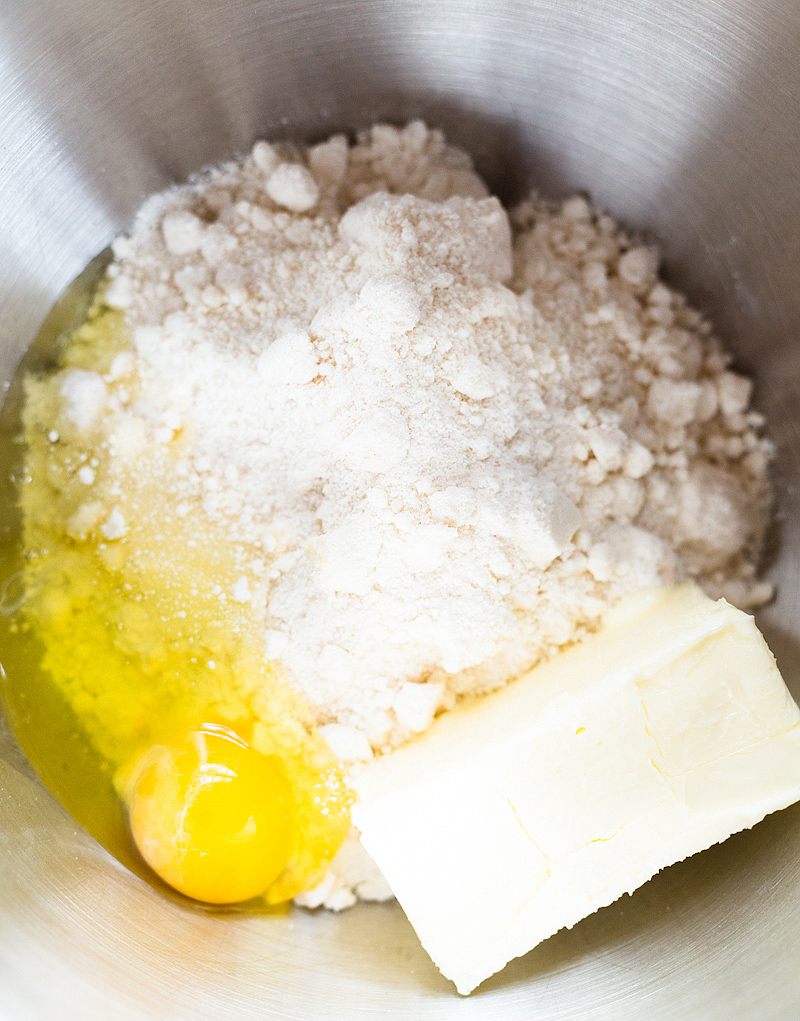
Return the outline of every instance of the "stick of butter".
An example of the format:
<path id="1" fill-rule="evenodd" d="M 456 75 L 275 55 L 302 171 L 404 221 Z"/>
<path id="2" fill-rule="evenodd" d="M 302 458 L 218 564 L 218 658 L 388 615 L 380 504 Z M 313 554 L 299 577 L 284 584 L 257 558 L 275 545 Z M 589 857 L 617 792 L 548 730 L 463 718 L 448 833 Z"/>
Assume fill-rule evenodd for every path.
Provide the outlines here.
<path id="1" fill-rule="evenodd" d="M 369 766 L 355 782 L 360 801 L 352 811 L 364 845 L 379 866 L 434 962 L 463 994 L 548 937 L 638 887 L 663 868 L 720 841 L 800 799 L 800 715 L 753 620 L 724 601 L 713 602 L 692 585 L 643 592 L 612 611 L 600 631 L 493 694 L 468 702 L 441 716 L 423 736 Z"/>

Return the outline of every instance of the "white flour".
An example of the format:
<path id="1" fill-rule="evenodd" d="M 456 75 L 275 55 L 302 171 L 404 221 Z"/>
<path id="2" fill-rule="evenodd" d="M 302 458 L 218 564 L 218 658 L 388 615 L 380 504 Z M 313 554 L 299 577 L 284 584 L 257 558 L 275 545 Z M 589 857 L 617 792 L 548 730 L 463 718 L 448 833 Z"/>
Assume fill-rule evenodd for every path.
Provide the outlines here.
<path id="1" fill-rule="evenodd" d="M 134 343 L 104 380 L 92 373 L 69 373 L 62 389 L 76 427 L 102 420 L 113 465 L 163 475 L 164 508 L 141 508 L 141 514 L 203 514 L 223 524 L 243 553 L 223 598 L 264 607 L 265 652 L 307 697 L 331 746 L 347 761 L 362 761 L 424 729 L 460 693 L 491 689 L 593 626 L 608 603 L 639 587 L 688 577 L 741 605 L 765 600 L 770 590 L 752 580 L 767 509 L 767 443 L 756 435 L 762 419 L 748 410 L 750 383 L 727 370 L 728 361 L 699 315 L 656 279 L 656 258 L 578 196 L 558 205 L 531 199 L 509 217 L 472 171 L 467 157 L 417 121 L 404 129 L 376 126 L 351 147 L 339 136 L 309 151 L 258 143 L 250 156 L 146 202 L 129 238 L 117 240 L 108 301 L 124 308 Z M 125 535 L 126 519 L 111 506 L 103 510 L 108 540 Z M 193 439 L 176 469 L 165 453 L 178 432 Z"/>

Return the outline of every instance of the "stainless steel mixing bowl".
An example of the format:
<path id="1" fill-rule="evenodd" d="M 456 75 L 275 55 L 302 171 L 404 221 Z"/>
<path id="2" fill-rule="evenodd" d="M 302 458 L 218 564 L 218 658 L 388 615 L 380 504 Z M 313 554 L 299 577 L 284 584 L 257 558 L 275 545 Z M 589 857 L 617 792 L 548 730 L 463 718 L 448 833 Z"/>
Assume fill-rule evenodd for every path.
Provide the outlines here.
<path id="1" fill-rule="evenodd" d="M 668 275 L 717 321 L 721 334 L 758 378 L 758 401 L 777 444 L 782 520 L 769 571 L 781 594 L 761 620 L 790 686 L 800 696 L 800 506 L 796 489 L 800 427 L 800 1 L 791 0 L 102 0 L 0 0 L 0 369 L 7 380 L 55 298 L 73 276 L 127 224 L 143 195 L 246 148 L 259 135 L 318 139 L 333 131 L 422 115 L 471 151 L 492 185 L 510 199 L 532 184 L 549 194 L 585 189 L 630 226 L 649 230 L 662 243 Z M 662 874 L 643 889 L 547 942 L 464 1001 L 437 975 L 397 906 L 363 906 L 341 915 L 208 916 L 168 902 L 127 872 L 78 829 L 37 782 L 7 735 L 0 739 L 0 1013 L 4 1019 L 165 1019 L 436 1019 L 794 1021 L 800 1016 L 800 806 Z"/>

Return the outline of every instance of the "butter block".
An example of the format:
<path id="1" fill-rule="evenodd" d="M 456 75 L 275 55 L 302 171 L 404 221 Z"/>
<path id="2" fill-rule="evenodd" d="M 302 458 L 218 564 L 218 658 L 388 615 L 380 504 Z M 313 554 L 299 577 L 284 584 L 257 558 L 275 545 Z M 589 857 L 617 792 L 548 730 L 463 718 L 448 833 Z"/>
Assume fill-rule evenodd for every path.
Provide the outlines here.
<path id="1" fill-rule="evenodd" d="M 418 739 L 369 765 L 354 782 L 360 799 L 352 814 L 366 848 L 383 873 L 433 961 L 463 994 L 545 939 L 640 886 L 660 870 L 718 842 L 800 799 L 800 714 L 753 619 L 723 601 L 713 602 L 692 585 L 648 591 L 628 600 L 610 614 L 599 632 L 491 695 L 472 700 L 443 715 Z"/>

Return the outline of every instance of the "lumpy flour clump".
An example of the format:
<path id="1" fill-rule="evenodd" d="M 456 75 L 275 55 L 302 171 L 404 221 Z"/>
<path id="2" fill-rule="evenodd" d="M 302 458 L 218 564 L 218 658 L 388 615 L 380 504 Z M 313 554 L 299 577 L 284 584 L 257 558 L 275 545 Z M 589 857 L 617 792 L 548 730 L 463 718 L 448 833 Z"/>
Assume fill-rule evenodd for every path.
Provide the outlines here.
<path id="1" fill-rule="evenodd" d="M 657 278 L 657 257 L 578 196 L 558 204 L 531 198 L 508 215 L 473 171 L 467 157 L 417 121 L 400 130 L 377 125 L 351 145 L 342 135 L 309 149 L 259 142 L 247 158 L 218 167 L 145 203 L 129 237 L 116 241 L 106 301 L 123 312 L 130 343 L 104 371 L 66 371 L 60 389 L 73 429 L 93 435 L 106 460 L 101 487 L 85 472 L 86 499 L 70 522 L 77 540 L 98 529 L 109 543 L 131 540 L 131 521 L 190 521 L 201 544 L 208 525 L 236 550 L 228 577 L 192 597 L 261 615 L 264 651 L 308 702 L 329 746 L 345 761 L 364 760 L 422 730 L 462 693 L 490 690 L 593 627 L 608 604 L 643 586 L 694 578 L 709 592 L 748 606 L 770 597 L 753 572 L 769 504 L 766 477 L 769 447 L 749 406 L 750 382 L 736 373 L 702 318 Z M 130 496 L 135 476 L 155 482 L 160 500 L 147 503 Z"/>

